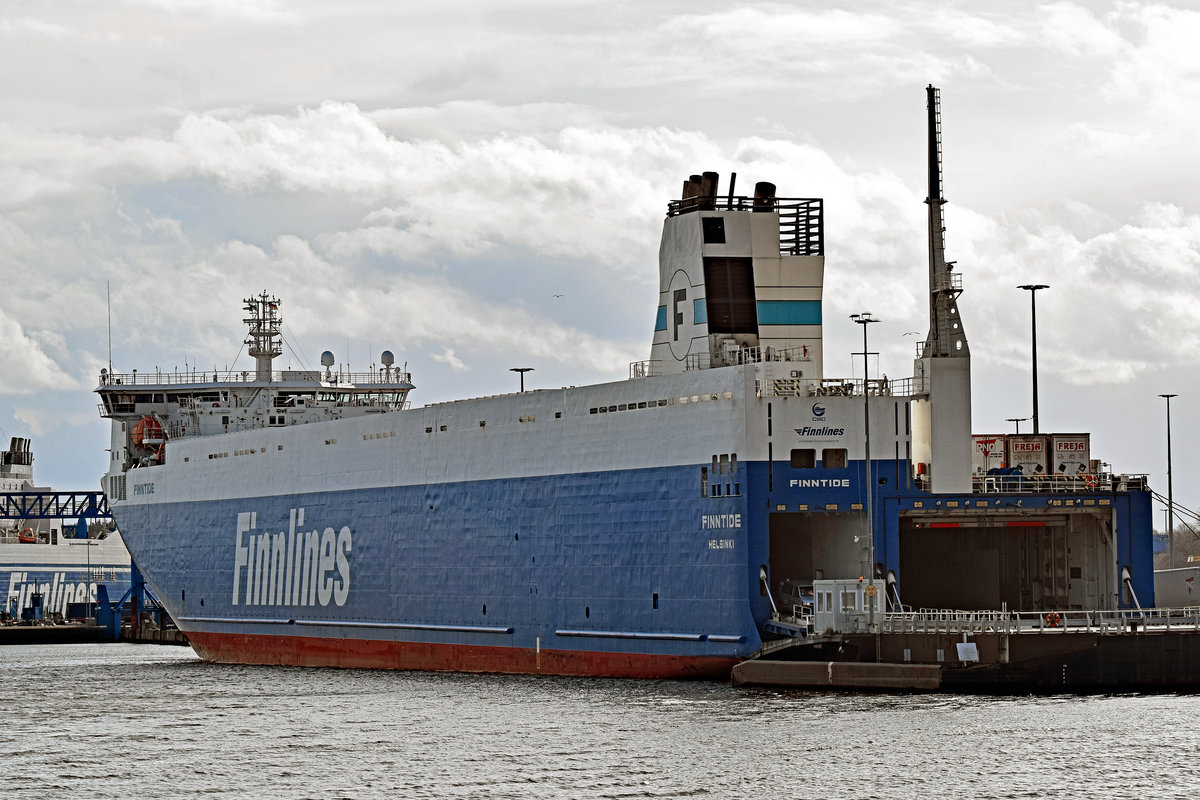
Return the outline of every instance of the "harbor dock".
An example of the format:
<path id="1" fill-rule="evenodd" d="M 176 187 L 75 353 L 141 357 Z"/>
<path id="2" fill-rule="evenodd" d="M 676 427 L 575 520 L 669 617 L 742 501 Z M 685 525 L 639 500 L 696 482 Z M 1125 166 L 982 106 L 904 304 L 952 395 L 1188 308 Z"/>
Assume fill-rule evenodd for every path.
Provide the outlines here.
<path id="1" fill-rule="evenodd" d="M 944 612 L 888 613 L 878 623 L 876 632 L 822 633 L 768 642 L 757 656 L 733 667 L 733 685 L 874 690 L 1019 692 L 1190 689 L 1200 688 L 1200 608 L 1030 613 L 986 612 Z"/>

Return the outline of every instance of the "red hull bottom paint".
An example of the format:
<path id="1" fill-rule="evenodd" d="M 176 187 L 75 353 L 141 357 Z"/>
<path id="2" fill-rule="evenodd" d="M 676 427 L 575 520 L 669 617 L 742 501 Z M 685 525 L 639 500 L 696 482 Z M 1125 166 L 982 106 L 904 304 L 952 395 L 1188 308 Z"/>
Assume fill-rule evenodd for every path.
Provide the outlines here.
<path id="1" fill-rule="evenodd" d="M 722 657 L 692 657 L 587 651 L 541 650 L 507 647 L 494 647 L 378 640 L 188 632 L 188 640 L 202 659 L 223 663 L 406 670 L 670 679 L 728 680 L 733 666 L 742 659 Z"/>

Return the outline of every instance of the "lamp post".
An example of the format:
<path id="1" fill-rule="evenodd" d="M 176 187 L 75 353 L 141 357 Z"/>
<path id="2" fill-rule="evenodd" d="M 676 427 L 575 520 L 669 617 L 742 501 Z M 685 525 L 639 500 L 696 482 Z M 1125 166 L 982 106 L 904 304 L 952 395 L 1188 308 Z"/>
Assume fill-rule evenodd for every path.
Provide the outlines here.
<path id="1" fill-rule="evenodd" d="M 1007 418 L 1006 421 L 1011 422 L 1015 424 L 1015 433 L 1019 435 L 1019 426 L 1020 422 L 1027 421 L 1032 418 Z"/>
<path id="2" fill-rule="evenodd" d="M 1037 359 L 1036 326 L 1036 291 L 1050 287 L 1048 285 L 1038 284 L 1025 284 L 1016 288 L 1030 291 L 1031 299 L 1032 343 L 1032 411 L 1033 433 L 1038 435 L 1039 431 L 1038 396 Z"/>
<path id="3" fill-rule="evenodd" d="M 534 368 L 524 367 L 519 368 L 510 368 L 510 371 L 516 372 L 520 374 L 520 392 L 523 393 L 524 391 L 524 375 L 526 372 L 533 371 Z"/>
<path id="4" fill-rule="evenodd" d="M 864 406 L 865 473 L 866 489 L 866 511 L 869 547 L 869 569 L 867 573 L 870 581 L 869 586 L 874 588 L 875 568 L 875 531 L 873 513 L 873 488 L 874 484 L 870 451 L 869 378 L 869 352 L 867 342 L 867 329 L 869 324 L 881 321 L 873 318 L 870 312 L 862 312 L 850 315 L 851 319 L 862 326 L 863 336 L 864 378 L 863 388 Z M 874 593 L 870 593 L 870 623 L 873 628 L 875 603 Z"/>
<path id="5" fill-rule="evenodd" d="M 1177 394 L 1161 394 L 1158 395 L 1166 400 L 1167 464 L 1168 496 L 1168 522 L 1169 568 L 1174 568 L 1174 558 L 1173 521 L 1174 517 L 1173 506 L 1172 463 L 1170 401 Z"/>

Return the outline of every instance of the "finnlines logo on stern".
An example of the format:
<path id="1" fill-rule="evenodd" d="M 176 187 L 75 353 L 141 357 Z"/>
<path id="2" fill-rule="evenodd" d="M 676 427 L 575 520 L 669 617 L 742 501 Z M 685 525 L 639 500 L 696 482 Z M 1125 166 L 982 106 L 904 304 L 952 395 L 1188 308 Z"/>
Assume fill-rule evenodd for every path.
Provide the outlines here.
<path id="1" fill-rule="evenodd" d="M 257 512 L 238 512 L 237 519 L 232 595 L 232 605 L 305 606 L 328 606 L 331 602 L 342 607 L 348 599 L 351 575 L 352 532 L 347 525 L 336 531 L 331 527 L 307 531 L 297 530 L 305 524 L 305 508 L 290 509 L 289 531 L 256 532 Z"/>

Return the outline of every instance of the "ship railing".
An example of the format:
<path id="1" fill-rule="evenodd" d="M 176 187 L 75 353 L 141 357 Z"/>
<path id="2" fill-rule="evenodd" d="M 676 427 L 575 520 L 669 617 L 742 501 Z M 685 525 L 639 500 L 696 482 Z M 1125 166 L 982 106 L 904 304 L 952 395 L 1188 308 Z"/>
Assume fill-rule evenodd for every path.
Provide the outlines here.
<path id="1" fill-rule="evenodd" d="M 862 397 L 864 392 L 871 396 L 889 396 L 893 394 L 893 382 L 886 377 L 866 380 L 854 378 L 830 378 L 822 379 L 816 387 L 813 393 L 819 396 L 842 396 L 846 397 L 857 396 Z"/>
<path id="2" fill-rule="evenodd" d="M 1103 610 L 1058 610 L 1036 611 L 969 610 L 923 608 L 915 611 L 885 613 L 879 625 L 880 631 L 885 633 L 982 634 L 990 633 L 1013 634 L 1070 634 L 1074 633 L 1117 634 L 1174 631 L 1200 632 L 1200 606 L 1193 607 Z"/>
<path id="3" fill-rule="evenodd" d="M 810 380 L 799 377 L 801 371 L 797 371 L 797 376 L 786 378 L 765 378 L 756 380 L 756 392 L 758 397 L 809 396 L 832 397 L 862 397 L 865 392 L 874 397 L 892 396 L 895 391 L 895 382 L 885 378 L 867 380 L 865 386 L 863 379 L 840 379 L 836 378 L 816 380 Z"/>
<path id="4" fill-rule="evenodd" d="M 653 377 L 659 376 L 663 374 L 661 360 L 645 360 L 643 361 L 631 362 L 629 366 L 629 379 Z"/>
<path id="5" fill-rule="evenodd" d="M 946 292 L 962 292 L 962 273 L 950 272 L 950 273 L 939 276 L 935 284 L 935 291 Z"/>
<path id="6" fill-rule="evenodd" d="M 903 397 L 914 397 L 928 394 L 928 390 L 927 381 L 921 377 L 909 377 L 900 379 L 892 379 L 890 382 L 890 394 L 894 396 Z"/>
<path id="7" fill-rule="evenodd" d="M 992 474 L 972 475 L 972 492 L 978 494 L 1013 494 L 1056 493 L 1080 494 L 1137 491 L 1145 490 L 1148 485 L 1147 475 L 1142 474 L 1135 475 L 1123 474 L 1115 475 L 1109 472 L 1085 473 L 1070 475 L 1060 473 L 1038 476 L 1028 476 L 1018 473 L 1003 474 L 998 470 Z"/>
<path id="8" fill-rule="evenodd" d="M 780 255 L 789 256 L 799 255 L 810 256 L 823 256 L 823 200 L 819 198 L 778 198 L 723 195 L 725 196 L 699 196 L 669 201 L 667 217 L 702 211 L 721 211 L 776 212 L 779 220 Z"/>
<path id="9" fill-rule="evenodd" d="M 756 363 L 801 363 L 812 362 L 811 349 L 807 344 L 788 348 L 753 346 L 746 347 L 732 346 L 723 349 L 709 359 L 713 367 L 741 365 Z M 799 377 L 800 370 L 795 370 L 798 374 L 792 377 Z"/>
<path id="10" fill-rule="evenodd" d="M 801 378 L 772 378 L 768 379 L 756 379 L 755 387 L 757 398 L 774 397 L 806 397 L 812 395 L 815 382 Z"/>
<path id="11" fill-rule="evenodd" d="M 778 611 L 772 613 L 772 619 L 792 625 L 812 630 L 814 618 L 811 605 L 785 605 Z"/>
<path id="12" fill-rule="evenodd" d="M 143 372 L 135 370 L 128 373 L 107 373 L 100 376 L 99 386 L 171 386 L 218 383 L 245 384 L 260 382 L 255 372 L 247 370 L 184 370 L 162 371 L 158 370 Z M 411 373 L 395 368 L 380 368 L 369 372 L 331 372 L 328 381 L 320 370 L 292 370 L 271 372 L 270 381 L 277 383 L 290 382 L 319 383 L 341 386 L 363 386 L 411 383 Z"/>

